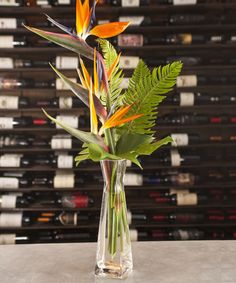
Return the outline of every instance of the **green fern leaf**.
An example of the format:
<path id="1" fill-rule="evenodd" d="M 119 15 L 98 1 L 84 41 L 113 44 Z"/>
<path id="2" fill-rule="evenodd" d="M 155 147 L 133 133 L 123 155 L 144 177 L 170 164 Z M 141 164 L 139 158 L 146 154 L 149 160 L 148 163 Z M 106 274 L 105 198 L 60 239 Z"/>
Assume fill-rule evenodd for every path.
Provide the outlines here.
<path id="1" fill-rule="evenodd" d="M 155 132 L 151 129 L 155 126 L 158 112 L 157 110 L 158 106 L 163 100 L 168 92 L 171 91 L 176 82 L 176 79 L 180 72 L 183 64 L 179 61 L 174 62 L 165 66 L 156 68 L 151 72 L 146 65 L 141 59 L 130 80 L 128 88 L 122 97 L 122 104 L 127 105 L 134 104 L 127 115 L 130 116 L 138 114 L 143 114 L 143 116 L 127 124 L 122 127 L 128 132 L 133 132 L 143 134 L 152 134 Z"/>

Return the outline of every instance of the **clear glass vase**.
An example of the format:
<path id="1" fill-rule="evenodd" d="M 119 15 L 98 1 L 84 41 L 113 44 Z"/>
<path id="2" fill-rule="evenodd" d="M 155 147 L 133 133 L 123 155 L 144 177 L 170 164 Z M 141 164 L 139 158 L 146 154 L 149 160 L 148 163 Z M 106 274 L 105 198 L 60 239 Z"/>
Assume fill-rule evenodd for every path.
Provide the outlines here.
<path id="1" fill-rule="evenodd" d="M 115 161 L 111 160 L 105 160 L 100 162 L 104 180 L 104 186 L 100 218 L 98 237 L 97 248 L 95 274 L 98 277 L 104 277 L 122 279 L 127 277 L 132 270 L 133 265 L 130 236 L 127 214 L 126 200 L 124 188 L 124 178 L 126 167 L 126 160 L 119 160 Z"/>

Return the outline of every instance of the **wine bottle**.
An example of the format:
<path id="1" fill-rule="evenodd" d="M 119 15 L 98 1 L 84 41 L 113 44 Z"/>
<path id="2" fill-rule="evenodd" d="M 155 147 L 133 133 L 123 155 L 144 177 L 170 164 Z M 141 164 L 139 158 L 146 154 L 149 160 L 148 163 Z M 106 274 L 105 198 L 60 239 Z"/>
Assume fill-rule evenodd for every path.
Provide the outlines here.
<path id="1" fill-rule="evenodd" d="M 171 145 L 175 147 L 184 146 L 193 145 L 191 144 L 196 144 L 200 143 L 200 136 L 198 134 L 178 133 L 171 133 L 170 135 L 173 141 L 172 141 Z"/>
<path id="2" fill-rule="evenodd" d="M 205 115 L 200 115 L 193 113 L 186 113 L 184 114 L 168 114 L 163 116 L 159 118 L 159 122 L 160 124 L 175 125 L 191 125 L 191 124 L 195 125 L 195 124 L 199 125 L 204 124 L 208 124 L 210 121 L 209 117 Z"/>
<path id="3" fill-rule="evenodd" d="M 29 104 L 29 99 L 27 97 L 11 96 L 2 95 L 1 97 L 0 95 L 0 109 L 16 109 L 29 107 L 30 103 Z"/>
<path id="4" fill-rule="evenodd" d="M 5 172 L 2 177 L 1 175 L 0 178 L 0 188 L 9 189 L 27 188 L 28 187 L 31 185 L 31 181 L 29 177 L 25 177 L 24 174 L 20 173 L 8 172 L 10 173 Z"/>
<path id="5" fill-rule="evenodd" d="M 70 89 L 68 85 L 63 81 L 59 78 L 57 78 L 56 81 L 56 89 L 59 90 L 68 90 Z M 73 77 L 68 78 L 72 81 L 72 82 L 77 83 L 77 79 Z"/>
<path id="6" fill-rule="evenodd" d="M 134 46 L 139 47 L 146 45 L 150 45 L 163 44 L 164 38 L 150 37 L 145 37 L 141 34 L 121 34 L 111 40 L 113 45 L 116 45 L 120 47 L 130 47 Z"/>
<path id="7" fill-rule="evenodd" d="M 134 213 L 130 211 L 127 211 L 127 217 L 129 226 L 130 224 L 134 224 L 145 223 L 148 221 L 148 216 L 146 214 L 142 213 L 138 213 L 136 212 Z"/>
<path id="8" fill-rule="evenodd" d="M 221 95 L 215 94 L 211 94 L 196 92 L 198 93 L 188 92 L 181 92 L 172 96 L 168 96 L 166 100 L 167 104 L 173 104 L 183 106 L 183 107 L 188 106 L 214 104 L 219 104 L 223 102 L 223 101 L 227 101 L 227 96 L 224 96 L 222 99 Z M 229 96 L 228 98 L 228 102 L 230 100 Z"/>
<path id="9" fill-rule="evenodd" d="M 84 183 L 84 178 L 83 178 L 80 176 L 76 176 L 73 172 L 71 173 L 58 172 L 54 175 L 56 176 L 46 176 L 48 175 L 37 176 L 32 179 L 32 185 L 38 187 L 52 187 L 57 189 L 60 188 L 64 188 L 64 189 L 68 188 L 81 187 Z"/>
<path id="10" fill-rule="evenodd" d="M 21 154 L 4 154 L 0 156 L 0 167 L 27 167 L 31 166 L 33 162 L 32 159 Z"/>
<path id="11" fill-rule="evenodd" d="M 172 5 L 187 5 L 202 4 L 207 3 L 208 0 L 157 0 L 156 2 L 157 4 Z"/>
<path id="12" fill-rule="evenodd" d="M 205 238 L 205 232 L 201 230 L 195 229 L 176 229 L 172 231 L 160 230 L 156 230 L 152 231 L 152 235 L 153 239 L 158 240 L 201 240 Z"/>
<path id="13" fill-rule="evenodd" d="M 203 14 L 172 14 L 174 15 L 170 15 L 168 20 L 169 24 L 174 25 L 178 25 L 195 24 L 202 24 L 209 23 L 210 20 L 212 22 L 214 18 L 213 17 L 210 19 Z"/>
<path id="14" fill-rule="evenodd" d="M 141 241 L 148 240 L 149 238 L 148 232 L 142 231 L 140 231 L 136 229 L 130 229 L 130 240 L 133 242 L 137 241 Z"/>
<path id="15" fill-rule="evenodd" d="M 26 37 L 9 35 L 0 35 L 0 48 L 17 48 L 24 47 L 28 45 L 28 42 L 26 41 Z"/>
<path id="16" fill-rule="evenodd" d="M 78 68 L 79 62 L 78 57 L 72 56 L 57 56 L 54 61 L 53 64 L 57 67 L 55 68 L 62 69 L 74 69 Z"/>
<path id="17" fill-rule="evenodd" d="M 177 194 L 179 193 L 168 196 L 164 196 L 156 197 L 155 200 L 158 204 L 171 204 L 179 206 L 186 206 L 202 204 L 206 203 L 208 199 L 208 196 L 194 193 L 184 194 Z"/>
<path id="18" fill-rule="evenodd" d="M 2 69 L 6 69 L 23 68 L 33 68 L 31 67 L 38 68 L 43 68 L 48 67 L 48 62 L 46 61 L 42 61 L 23 59 L 17 59 L 9 57 L 0 57 L 0 68 Z"/>
<path id="19" fill-rule="evenodd" d="M 24 6 L 24 1 L 22 0 L 0 0 L 0 6 L 13 6 L 11 7 L 18 6 Z"/>
<path id="20" fill-rule="evenodd" d="M 160 19 L 147 16 L 139 15 L 132 16 L 134 15 L 130 16 L 119 16 L 117 20 L 117 21 L 122 22 L 130 22 L 130 26 L 153 26 L 158 25 L 163 22 Z"/>
<path id="21" fill-rule="evenodd" d="M 156 214 L 152 216 L 151 221 L 157 223 L 179 223 L 183 224 L 188 223 L 201 223 L 205 220 L 205 216 L 204 213 L 178 213 L 174 212 L 176 213 L 168 213 L 170 214 L 162 213 Z"/>
<path id="22" fill-rule="evenodd" d="M 140 174 L 130 173 L 126 173 L 124 180 L 124 184 L 127 186 L 134 186 L 151 185 L 155 185 L 159 184 L 166 185 L 192 185 L 194 184 L 196 180 L 196 176 L 190 173 L 182 173 L 170 175 L 159 176 L 153 175 L 149 175 L 143 176 Z"/>
<path id="23" fill-rule="evenodd" d="M 34 81 L 31 79 L 12 79 L 0 78 L 0 89 L 8 90 L 9 89 L 13 89 L 32 88 L 53 88 L 54 86 L 54 82 L 46 81 Z"/>
<path id="24" fill-rule="evenodd" d="M 74 155 L 69 155 L 61 154 L 57 156 L 51 155 L 36 156 L 34 163 L 35 165 L 46 166 L 51 166 L 56 167 L 62 169 L 67 168 L 71 168 L 75 167 Z"/>
<path id="25" fill-rule="evenodd" d="M 110 4 L 114 6 L 131 7 L 135 7 L 148 5 L 150 4 L 150 0 L 107 0 L 108 4 Z"/>
<path id="26" fill-rule="evenodd" d="M 30 239 L 29 236 L 25 235 L 17 234 L 0 234 L 0 245 L 21 244 L 25 244 L 30 243 Z"/>
<path id="27" fill-rule="evenodd" d="M 28 195 L 24 194 L 23 196 L 13 195 L 15 194 L 12 194 L 8 195 L 0 195 L 0 208 L 16 208 L 27 207 L 31 204 L 33 200 L 33 196 L 32 195 Z"/>
<path id="28" fill-rule="evenodd" d="M 54 238 L 56 241 L 57 242 L 92 242 L 96 241 L 97 237 L 97 233 L 83 232 L 82 231 L 78 233 L 64 233 L 55 231 L 55 235 Z"/>
<path id="29" fill-rule="evenodd" d="M 74 6 L 76 1 L 74 0 L 51 0 L 50 3 L 54 6 Z"/>
<path id="30" fill-rule="evenodd" d="M 0 213 L 0 227 L 21 227 L 28 226 L 31 224 L 31 220 L 30 216 L 26 213 L 20 212 L 15 212 L 7 213 L 4 212 Z"/>
<path id="31" fill-rule="evenodd" d="M 19 135 L 9 135 L 5 136 L 0 136 L 0 148 L 12 148 L 17 147 L 15 148 L 23 147 L 21 148 L 27 147 L 32 145 L 34 138 L 30 137 L 26 137 Z"/>
<path id="32" fill-rule="evenodd" d="M 40 205 L 54 205 L 65 208 L 83 208 L 92 207 L 94 204 L 94 200 L 90 197 L 86 195 L 76 194 L 66 194 L 68 195 L 59 196 L 55 198 L 51 199 L 52 198 L 42 199 L 40 201 Z"/>
<path id="33" fill-rule="evenodd" d="M 56 118 L 58 121 L 66 124 L 74 128 L 78 128 L 85 127 L 89 125 L 89 118 L 87 116 L 83 115 L 78 116 L 66 115 L 57 115 Z M 60 126 L 56 124 L 56 128 L 61 128 Z"/>
<path id="34" fill-rule="evenodd" d="M 64 109 L 68 109 L 81 107 L 85 104 L 82 103 L 80 99 L 72 97 L 64 96 L 60 96 L 62 97 L 57 97 L 50 100 L 40 100 L 35 102 L 35 106 L 38 107 L 44 107 L 46 106 L 56 108 Z"/>
<path id="35" fill-rule="evenodd" d="M 14 18 L 2 18 L 1 16 L 0 21 L 0 30 L 3 29 L 15 29 L 22 26 L 23 22 L 25 25 L 26 23 L 24 19 Z"/>
<path id="36" fill-rule="evenodd" d="M 171 149 L 170 152 L 160 153 L 159 156 L 155 157 L 156 156 L 148 157 L 141 159 L 143 164 L 151 165 L 155 165 L 155 164 L 177 167 L 183 165 L 190 165 L 199 164 L 200 160 L 200 156 L 199 155 L 187 154 L 181 153 L 176 149 Z"/>
<path id="37" fill-rule="evenodd" d="M 229 77 L 225 76 L 212 76 L 194 75 L 183 75 L 177 77 L 176 86 L 179 87 L 193 87 L 199 85 L 215 84 L 219 84 L 228 83 L 230 79 Z"/>
<path id="38" fill-rule="evenodd" d="M 166 58 L 166 62 L 164 63 L 170 63 L 177 60 L 182 62 L 185 66 L 193 66 L 203 64 L 204 62 L 202 58 L 198 56 L 186 56 L 180 55 L 178 56 L 170 56 Z"/>

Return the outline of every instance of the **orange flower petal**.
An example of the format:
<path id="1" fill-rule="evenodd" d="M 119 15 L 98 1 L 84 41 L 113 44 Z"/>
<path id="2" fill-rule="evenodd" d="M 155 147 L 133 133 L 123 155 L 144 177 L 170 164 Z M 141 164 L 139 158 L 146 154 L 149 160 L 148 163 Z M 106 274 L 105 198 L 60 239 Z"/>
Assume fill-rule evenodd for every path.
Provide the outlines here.
<path id="1" fill-rule="evenodd" d="M 105 24 L 95 26 L 90 32 L 89 34 L 92 35 L 96 36 L 100 38 L 107 38 L 115 36 L 121 33 L 128 27 L 129 23 L 130 22 L 115 22 L 111 23 Z"/>
<path id="2" fill-rule="evenodd" d="M 77 34 L 81 34 L 83 30 L 83 7 L 81 1 L 82 0 L 76 0 L 76 28 Z"/>
<path id="3" fill-rule="evenodd" d="M 132 105 L 127 105 L 129 106 L 122 107 L 116 111 L 117 112 L 113 114 L 107 121 L 111 121 L 120 119 L 121 118 L 128 112 Z"/>
<path id="4" fill-rule="evenodd" d="M 109 128 L 118 126 L 125 123 L 129 122 L 138 118 L 144 115 L 142 114 L 139 114 L 135 115 L 122 119 L 121 120 L 108 122 L 110 120 L 107 120 L 104 124 L 102 128 L 106 129 Z"/>
<path id="5" fill-rule="evenodd" d="M 119 61 L 121 53 L 117 56 L 117 58 L 116 59 L 110 68 L 107 74 L 108 78 L 109 80 L 111 76 L 111 75 L 116 67 Z"/>

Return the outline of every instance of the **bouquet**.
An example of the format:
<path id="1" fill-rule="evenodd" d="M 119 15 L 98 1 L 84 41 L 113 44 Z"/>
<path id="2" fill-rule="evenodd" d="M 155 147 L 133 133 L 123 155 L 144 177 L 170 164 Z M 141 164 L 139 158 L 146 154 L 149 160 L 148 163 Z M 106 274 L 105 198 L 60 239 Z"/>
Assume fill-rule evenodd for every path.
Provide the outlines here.
<path id="1" fill-rule="evenodd" d="M 54 33 L 27 26 L 27 29 L 52 42 L 78 54 L 80 63 L 77 71 L 80 83 L 75 83 L 50 64 L 51 68 L 78 98 L 89 108 L 90 116 L 90 132 L 76 129 L 52 117 L 43 109 L 46 116 L 61 127 L 71 135 L 82 141 L 83 145 L 82 149 L 75 158 L 77 166 L 83 161 L 89 159 L 95 162 L 102 161 L 104 174 L 107 180 L 109 194 L 108 199 L 108 252 L 112 259 L 117 253 L 117 242 L 119 237 L 121 249 L 125 246 L 121 239 L 121 233 L 127 233 L 126 241 L 129 242 L 128 226 L 126 217 L 126 209 L 125 200 L 121 192 L 115 190 L 114 174 L 118 169 L 109 165 L 106 161 L 128 160 L 142 168 L 139 160 L 139 156 L 151 154 L 162 146 L 172 141 L 169 136 L 158 141 L 154 136 L 159 104 L 164 100 L 167 93 L 171 91 L 182 68 L 182 63 L 177 61 L 167 65 L 154 68 L 150 70 L 143 60 L 140 60 L 129 81 L 128 87 L 125 91 L 120 87 L 123 77 L 123 71 L 119 65 L 120 55 L 107 39 L 119 35 L 129 26 L 129 22 L 114 22 L 95 26 L 95 11 L 96 1 L 90 6 L 89 0 L 76 0 L 76 28 L 71 28 L 60 24 L 46 14 L 48 20 L 65 33 Z M 87 45 L 88 36 L 95 36 L 98 48 Z M 85 64 L 84 57 L 91 61 L 90 65 Z"/>

